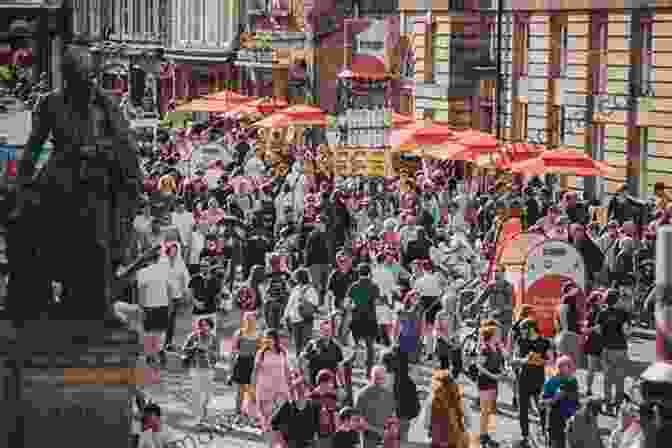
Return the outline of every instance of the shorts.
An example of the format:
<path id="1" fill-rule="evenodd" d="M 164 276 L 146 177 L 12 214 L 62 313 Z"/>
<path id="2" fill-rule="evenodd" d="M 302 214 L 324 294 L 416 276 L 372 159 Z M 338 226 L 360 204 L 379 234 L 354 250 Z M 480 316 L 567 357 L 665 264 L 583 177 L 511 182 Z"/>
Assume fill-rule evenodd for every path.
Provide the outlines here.
<path id="1" fill-rule="evenodd" d="M 144 324 L 145 332 L 152 332 L 167 331 L 169 324 L 169 306 L 161 306 L 157 307 L 144 307 Z"/>

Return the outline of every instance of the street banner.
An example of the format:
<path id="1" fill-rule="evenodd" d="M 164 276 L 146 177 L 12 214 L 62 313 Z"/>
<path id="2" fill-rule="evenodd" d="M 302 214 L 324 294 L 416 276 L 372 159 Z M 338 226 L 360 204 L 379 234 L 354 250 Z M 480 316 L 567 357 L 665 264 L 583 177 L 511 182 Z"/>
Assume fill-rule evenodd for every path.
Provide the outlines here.
<path id="1" fill-rule="evenodd" d="M 561 289 L 563 284 L 569 281 L 585 292 L 586 283 L 585 266 L 582 258 L 576 249 L 565 241 L 555 240 L 546 240 L 530 249 L 527 255 L 524 272 L 524 291 L 522 302 L 533 306 L 535 316 L 538 320 L 541 334 L 546 337 L 551 337 L 555 332 L 555 321 L 561 301 Z"/>

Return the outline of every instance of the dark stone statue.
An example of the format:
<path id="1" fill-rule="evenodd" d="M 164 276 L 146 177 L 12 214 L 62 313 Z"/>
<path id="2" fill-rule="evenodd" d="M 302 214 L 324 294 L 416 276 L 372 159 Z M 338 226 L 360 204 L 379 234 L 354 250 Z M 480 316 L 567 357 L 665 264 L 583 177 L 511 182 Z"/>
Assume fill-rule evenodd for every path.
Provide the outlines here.
<path id="1" fill-rule="evenodd" d="M 110 307 L 115 268 L 126 262 L 125 255 L 129 246 L 132 223 L 140 197 L 141 173 L 135 144 L 128 125 L 117 106 L 97 88 L 95 64 L 89 53 L 68 49 L 63 61 L 64 88 L 45 95 L 35 109 L 32 131 L 19 164 L 15 208 L 8 218 L 8 253 L 10 275 L 7 311 L 16 323 L 41 318 L 76 320 L 104 320 L 112 326 L 119 326 Z M 37 174 L 35 163 L 45 141 L 51 136 L 55 148 L 45 166 Z M 52 281 L 63 283 L 66 293 L 57 307 L 52 304 Z"/>

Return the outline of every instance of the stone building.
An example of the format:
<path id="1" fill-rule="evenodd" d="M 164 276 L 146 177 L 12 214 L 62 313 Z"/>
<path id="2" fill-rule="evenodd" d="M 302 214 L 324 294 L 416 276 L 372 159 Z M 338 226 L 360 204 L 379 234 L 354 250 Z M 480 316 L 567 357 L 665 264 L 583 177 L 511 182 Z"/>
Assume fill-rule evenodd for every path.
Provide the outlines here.
<path id="1" fill-rule="evenodd" d="M 628 3 L 628 9 L 607 3 L 597 10 L 594 2 L 571 0 L 560 2 L 517 0 L 504 0 L 502 22 L 502 53 L 497 55 L 497 0 L 487 4 L 480 3 L 400 0 L 403 33 L 411 34 L 415 41 L 417 94 L 415 111 L 420 115 L 428 114 L 457 126 L 470 127 L 495 132 L 495 83 L 491 70 L 477 70 L 483 77 L 456 75 L 460 65 L 454 60 L 455 42 L 464 32 L 456 22 L 472 23 L 471 37 L 479 33 L 488 40 L 481 45 L 482 64 L 494 65 L 498 57 L 502 57 L 502 133 L 505 140 L 537 142 L 550 147 L 562 146 L 584 150 L 596 158 L 606 160 L 616 171 L 607 179 L 581 179 L 568 186 L 587 190 L 588 195 L 599 195 L 604 191 L 613 192 L 618 185 L 627 182 L 631 193 L 639 195 L 651 190 L 652 184 L 660 180 L 670 185 L 672 170 L 672 131 L 666 123 L 672 110 L 672 58 L 672 35 L 669 30 L 672 19 L 672 3 L 668 0 L 634 0 Z M 450 88 L 457 77 L 467 90 L 453 96 Z"/>

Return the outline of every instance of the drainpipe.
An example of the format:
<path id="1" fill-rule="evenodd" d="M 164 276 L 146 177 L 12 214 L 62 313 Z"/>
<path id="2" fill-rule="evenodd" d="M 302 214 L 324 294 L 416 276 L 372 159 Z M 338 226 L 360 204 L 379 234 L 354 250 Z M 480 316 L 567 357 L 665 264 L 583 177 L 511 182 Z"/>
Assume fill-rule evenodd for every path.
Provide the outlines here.
<path id="1" fill-rule="evenodd" d="M 504 4 L 504 0 L 497 0 L 497 24 L 496 28 L 497 38 L 497 50 L 496 73 L 495 100 L 495 119 L 496 135 L 497 139 L 501 141 L 502 137 L 502 125 L 501 121 L 502 117 L 503 81 L 502 77 L 503 39 L 503 26 Z"/>
<path id="2" fill-rule="evenodd" d="M 637 197 L 645 193 L 647 188 L 641 184 L 642 175 L 646 179 L 646 174 L 641 172 L 645 168 L 646 154 L 642 154 L 642 144 L 642 134 L 646 134 L 646 128 L 641 128 L 637 126 L 639 107 L 638 101 L 643 92 L 642 85 L 643 78 L 642 74 L 643 53 L 642 49 L 646 48 L 647 42 L 644 42 L 643 24 L 649 24 L 652 19 L 652 14 L 649 9 L 641 8 L 632 11 L 631 18 L 631 28 L 630 63 L 627 122 L 628 134 L 626 153 L 626 181 L 629 193 Z"/>

